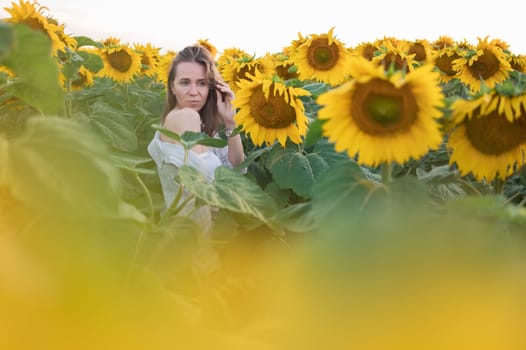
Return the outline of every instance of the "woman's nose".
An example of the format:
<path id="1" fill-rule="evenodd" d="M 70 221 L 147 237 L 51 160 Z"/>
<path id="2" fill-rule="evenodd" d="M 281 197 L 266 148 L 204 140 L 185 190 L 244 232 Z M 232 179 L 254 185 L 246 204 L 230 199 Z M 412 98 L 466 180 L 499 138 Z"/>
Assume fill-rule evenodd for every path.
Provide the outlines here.
<path id="1" fill-rule="evenodd" d="M 190 84 L 189 89 L 189 93 L 192 94 L 197 94 L 198 92 L 197 85 L 195 84 Z"/>

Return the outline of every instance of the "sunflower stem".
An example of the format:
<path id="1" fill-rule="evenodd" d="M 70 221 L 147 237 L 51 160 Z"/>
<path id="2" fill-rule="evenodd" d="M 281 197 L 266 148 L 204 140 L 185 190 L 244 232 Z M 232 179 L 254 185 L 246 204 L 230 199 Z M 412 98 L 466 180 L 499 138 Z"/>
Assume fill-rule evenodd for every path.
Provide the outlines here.
<path id="1" fill-rule="evenodd" d="M 71 91 L 71 82 L 72 84 L 71 78 L 67 78 L 66 83 L 66 91 L 64 103 L 65 103 L 65 110 L 66 118 L 71 119 L 72 115 L 72 110 Z"/>
<path id="2" fill-rule="evenodd" d="M 150 222 L 153 224 L 155 221 L 155 215 L 153 201 L 151 194 L 147 187 L 137 172 L 134 173 L 136 181 L 138 182 L 140 186 L 143 190 L 146 196 L 150 212 L 149 214 L 150 218 Z"/>
<path id="3" fill-rule="evenodd" d="M 381 171 L 382 183 L 385 185 L 389 185 L 392 179 L 392 164 L 388 162 L 384 162 L 381 166 Z"/>

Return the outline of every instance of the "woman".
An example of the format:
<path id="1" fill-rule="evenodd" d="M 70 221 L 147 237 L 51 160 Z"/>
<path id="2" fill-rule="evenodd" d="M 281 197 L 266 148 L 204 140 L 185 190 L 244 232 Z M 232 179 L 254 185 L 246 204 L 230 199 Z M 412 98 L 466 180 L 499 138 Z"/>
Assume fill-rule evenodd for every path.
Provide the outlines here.
<path id="1" fill-rule="evenodd" d="M 152 141 L 148 146 L 148 151 L 155 162 L 158 169 L 166 207 L 165 211 L 170 207 L 175 198 L 179 185 L 175 179 L 179 167 L 185 164 L 196 168 L 210 181 L 214 179 L 215 168 L 222 165 L 230 167 L 239 165 L 245 158 L 241 139 L 239 135 L 232 136 L 232 131 L 236 126 L 234 119 L 235 111 L 232 105 L 234 94 L 227 84 L 222 79 L 216 67 L 210 52 L 200 45 L 186 47 L 177 54 L 170 67 L 167 81 L 165 109 L 161 121 L 163 127 L 180 135 L 187 131 L 198 132 L 203 132 L 212 137 L 218 137 L 219 130 L 224 128 L 225 134 L 228 138 L 228 146 L 221 148 L 208 147 L 203 145 L 196 145 L 190 150 L 188 160 L 184 164 L 184 148 L 176 141 L 156 131 Z M 204 230 L 209 232 L 211 228 L 211 216 L 209 207 L 202 207 L 191 215 L 201 225 Z M 193 207 L 193 202 L 189 202 L 182 214 L 188 213 Z"/>

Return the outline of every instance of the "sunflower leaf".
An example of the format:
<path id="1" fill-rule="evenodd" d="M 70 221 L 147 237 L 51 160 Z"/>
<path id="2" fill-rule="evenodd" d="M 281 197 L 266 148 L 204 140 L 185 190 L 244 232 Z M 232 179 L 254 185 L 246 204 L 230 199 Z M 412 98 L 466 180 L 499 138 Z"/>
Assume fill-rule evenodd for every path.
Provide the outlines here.
<path id="1" fill-rule="evenodd" d="M 58 66 L 51 54 L 51 44 L 48 37 L 44 34 L 33 30 L 23 24 L 12 25 L 14 43 L 5 57 L 3 58 L 1 63 L 14 72 L 17 77 L 17 81 L 11 85 L 7 87 L 8 91 L 15 96 L 44 113 L 51 115 L 58 113 L 63 107 L 64 97 L 64 93 L 58 83 Z"/>
<path id="2" fill-rule="evenodd" d="M 227 141 L 225 140 L 211 137 L 206 134 L 202 132 L 198 132 L 186 131 L 181 136 L 182 143 L 186 144 L 190 148 L 196 145 L 203 145 L 213 147 L 223 147 L 227 145 Z"/>
<path id="3" fill-rule="evenodd" d="M 73 38 L 77 41 L 77 45 L 78 47 L 87 46 L 94 46 L 98 48 L 102 48 L 104 45 L 99 42 L 92 39 L 86 36 L 74 36 Z"/>
<path id="4" fill-rule="evenodd" d="M 202 145 L 221 148 L 227 146 L 227 141 L 219 138 L 210 137 L 204 133 L 193 132 L 191 131 L 187 131 L 180 135 L 163 127 L 155 124 L 151 127 L 159 131 L 164 135 L 169 137 L 182 144 L 185 149 L 189 149 L 197 145 Z"/>
<path id="5" fill-rule="evenodd" d="M 268 159 L 266 161 L 265 165 L 271 172 L 274 180 L 280 188 L 285 189 L 289 188 L 299 195 L 307 198 L 311 196 L 313 183 L 316 183 L 321 173 L 327 169 L 334 162 L 342 159 L 347 160 L 348 158 L 331 151 L 332 146 L 328 144 L 315 149 L 313 153 L 305 154 L 293 148 L 282 148 L 276 145 L 269 153 Z"/>
<path id="6" fill-rule="evenodd" d="M 299 203 L 291 205 L 279 211 L 274 220 L 279 223 L 280 227 L 284 228 L 290 231 L 299 232 L 311 232 L 314 228 L 314 220 L 312 214 L 312 206 L 310 202 L 304 203 Z"/>
<path id="7" fill-rule="evenodd" d="M 316 223 L 321 227 L 327 222 L 337 225 L 341 223 L 348 223 L 351 218 L 363 207 L 364 200 L 372 187 L 370 182 L 366 180 L 362 170 L 358 164 L 348 161 L 342 162 L 332 166 L 330 171 L 324 172 L 312 189 L 312 211 L 314 215 Z"/>
<path id="8" fill-rule="evenodd" d="M 234 170 L 224 167 L 217 167 L 215 175 L 215 180 L 211 183 L 206 180 L 196 169 L 188 166 L 184 166 L 179 169 L 179 174 L 181 181 L 189 191 L 193 193 L 200 199 L 212 206 L 247 215 L 257 219 L 264 223 L 268 223 L 270 217 L 274 216 L 277 212 L 277 206 L 270 196 L 266 193 L 255 183 Z"/>
<path id="9" fill-rule="evenodd" d="M 115 109 L 103 102 L 97 102 L 92 105 L 92 114 L 85 116 L 89 124 L 103 137 L 106 142 L 117 150 L 131 152 L 136 150 L 138 143 L 137 136 L 133 127 L 133 121 L 130 114 Z"/>
<path id="10" fill-rule="evenodd" d="M 5 55 L 9 52 L 13 42 L 13 34 L 11 26 L 7 23 L 3 21 L 0 21 L 0 60 L 2 60 L 4 56 Z"/>
<path id="11" fill-rule="evenodd" d="M 100 56 L 89 52 L 79 51 L 78 50 L 78 54 L 83 60 L 82 65 L 91 71 L 91 72 L 96 73 L 102 69 L 104 65 L 104 64 Z"/>
<path id="12" fill-rule="evenodd" d="M 108 151 L 97 135 L 86 131 L 85 127 L 77 121 L 60 118 L 47 118 L 33 117 L 28 120 L 24 133 L 11 141 L 12 143 L 8 149 L 8 178 L 11 190 L 14 196 L 29 207 L 41 212 L 71 214 L 84 217 L 101 217 L 118 216 L 120 201 L 121 180 L 119 171 L 108 156 Z"/>

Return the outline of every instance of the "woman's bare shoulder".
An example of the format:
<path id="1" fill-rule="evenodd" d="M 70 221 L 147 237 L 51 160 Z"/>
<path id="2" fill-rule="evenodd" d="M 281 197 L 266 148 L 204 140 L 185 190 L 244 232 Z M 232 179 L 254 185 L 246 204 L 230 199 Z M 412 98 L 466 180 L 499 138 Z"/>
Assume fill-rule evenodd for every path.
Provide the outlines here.
<path id="1" fill-rule="evenodd" d="M 187 108 L 181 109 L 174 109 L 169 112 L 166 116 L 164 123 L 164 127 L 168 129 L 193 129 L 197 126 L 200 126 L 201 120 L 198 112 Z"/>

